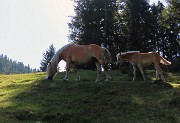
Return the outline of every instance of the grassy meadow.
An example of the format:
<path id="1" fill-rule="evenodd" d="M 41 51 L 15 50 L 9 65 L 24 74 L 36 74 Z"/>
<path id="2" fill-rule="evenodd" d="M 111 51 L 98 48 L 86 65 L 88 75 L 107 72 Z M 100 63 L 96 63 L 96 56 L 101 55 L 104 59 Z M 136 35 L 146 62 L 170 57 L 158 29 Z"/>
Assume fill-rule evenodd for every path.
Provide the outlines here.
<path id="1" fill-rule="evenodd" d="M 122 74 L 117 70 L 110 71 L 110 73 L 113 78 L 111 82 L 104 82 L 104 73 L 100 74 L 101 81 L 97 83 L 94 82 L 96 77 L 96 72 L 94 71 L 80 70 L 79 73 L 81 77 L 81 82 L 75 82 L 75 76 L 73 72 L 70 73 L 70 80 L 67 82 L 63 82 L 62 79 L 65 73 L 58 73 L 53 81 L 45 80 L 46 73 L 19 74 L 15 75 L 0 75 L 0 122 L 3 123 L 74 123 L 180 123 L 180 73 L 169 73 L 166 76 L 167 83 L 172 86 L 168 86 L 151 83 L 154 79 L 155 75 L 152 71 L 147 71 L 146 73 L 148 80 L 146 81 L 139 80 L 133 82 L 131 75 Z"/>

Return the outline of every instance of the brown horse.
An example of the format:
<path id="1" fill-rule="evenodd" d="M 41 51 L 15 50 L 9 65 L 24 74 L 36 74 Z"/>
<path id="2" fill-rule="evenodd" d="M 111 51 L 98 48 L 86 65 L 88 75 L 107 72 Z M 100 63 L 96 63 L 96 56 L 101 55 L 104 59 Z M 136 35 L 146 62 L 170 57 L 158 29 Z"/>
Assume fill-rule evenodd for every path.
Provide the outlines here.
<path id="1" fill-rule="evenodd" d="M 99 46 L 94 44 L 86 45 L 66 44 L 68 45 L 63 46 L 53 57 L 49 63 L 47 67 L 47 79 L 53 79 L 53 78 L 57 72 L 57 66 L 60 61 L 63 60 L 66 62 L 66 75 L 63 79 L 63 81 L 67 81 L 69 77 L 69 72 L 71 65 L 74 69 L 76 74 L 76 81 L 78 81 L 80 80 L 80 76 L 78 74 L 76 67 L 78 65 L 85 64 L 92 60 L 90 59 L 95 59 L 96 62 L 95 62 L 97 70 L 97 76 L 96 81 L 99 81 L 100 65 L 102 65 L 105 71 L 106 76 L 106 80 L 107 82 L 110 78 L 110 77 L 107 72 L 107 66 L 111 61 L 111 55 L 109 51 L 105 48 L 99 47 Z"/>
<path id="2" fill-rule="evenodd" d="M 163 74 L 163 72 L 159 65 L 161 63 L 165 65 L 169 65 L 172 63 L 168 61 L 161 56 L 157 53 L 155 52 L 141 53 L 138 51 L 134 52 L 120 53 L 119 53 L 116 55 L 117 59 L 117 63 L 118 63 L 122 64 L 124 61 L 128 61 L 132 64 L 133 68 L 133 73 L 134 77 L 133 78 L 133 82 L 136 78 L 136 65 L 139 68 L 145 82 L 145 78 L 144 74 L 143 69 L 142 67 L 144 66 L 148 66 L 152 64 L 154 64 L 154 66 L 156 70 L 156 79 L 158 79 L 159 74 L 161 75 L 161 79 L 164 80 L 165 80 Z"/>

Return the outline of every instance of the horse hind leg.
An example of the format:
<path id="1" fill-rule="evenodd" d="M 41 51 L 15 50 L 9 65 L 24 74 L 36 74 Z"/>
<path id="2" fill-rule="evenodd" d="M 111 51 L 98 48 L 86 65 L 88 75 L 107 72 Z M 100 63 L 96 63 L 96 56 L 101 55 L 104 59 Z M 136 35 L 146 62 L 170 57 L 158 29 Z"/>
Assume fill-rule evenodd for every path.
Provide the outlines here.
<path id="1" fill-rule="evenodd" d="M 160 69 L 160 71 L 161 78 L 164 82 L 165 80 L 162 69 L 160 67 L 159 71 Z"/>
<path id="2" fill-rule="evenodd" d="M 80 81 L 80 77 L 77 70 L 76 65 L 73 65 L 73 68 L 76 75 L 76 81 Z"/>
<path id="3" fill-rule="evenodd" d="M 159 77 L 159 73 L 157 69 L 156 70 L 156 80 L 161 79 Z"/>
<path id="4" fill-rule="evenodd" d="M 138 69 L 139 67 L 142 77 L 143 75 L 143 80 L 145 81 L 146 80 L 142 66 L 143 65 L 138 64 Z"/>

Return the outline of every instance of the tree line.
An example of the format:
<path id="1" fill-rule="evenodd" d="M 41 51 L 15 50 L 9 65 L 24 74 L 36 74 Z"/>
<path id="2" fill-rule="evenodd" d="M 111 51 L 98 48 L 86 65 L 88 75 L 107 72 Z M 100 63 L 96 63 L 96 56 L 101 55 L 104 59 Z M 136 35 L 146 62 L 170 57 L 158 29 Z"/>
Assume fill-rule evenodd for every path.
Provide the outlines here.
<path id="1" fill-rule="evenodd" d="M 113 57 L 119 52 L 123 52 L 131 50 L 137 50 L 143 52 L 156 51 L 169 60 L 175 59 L 180 53 L 180 2 L 177 0 L 167 0 L 167 6 L 165 6 L 159 1 L 157 5 L 155 4 L 150 5 L 146 0 L 75 0 L 75 6 L 74 10 L 75 12 L 75 16 L 71 17 L 71 21 L 68 25 L 70 30 L 69 37 L 70 42 L 78 44 L 87 44 L 94 43 L 100 45 L 103 43 L 108 45 L 108 47 Z"/>
<path id="2" fill-rule="evenodd" d="M 27 73 L 36 72 L 36 69 L 29 68 L 31 67 L 28 65 L 27 66 L 22 63 L 24 62 L 20 62 L 14 61 L 13 60 L 8 58 L 7 55 L 2 55 L 1 53 L 0 58 L 0 74 L 12 74 Z"/>

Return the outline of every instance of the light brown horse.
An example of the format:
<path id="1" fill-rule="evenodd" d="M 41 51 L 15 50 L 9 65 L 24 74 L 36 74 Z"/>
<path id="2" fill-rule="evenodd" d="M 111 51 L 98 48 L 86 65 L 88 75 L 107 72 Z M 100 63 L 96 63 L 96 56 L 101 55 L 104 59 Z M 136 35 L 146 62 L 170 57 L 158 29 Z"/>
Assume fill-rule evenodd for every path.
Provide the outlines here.
<path id="1" fill-rule="evenodd" d="M 165 65 L 169 65 L 172 63 L 168 61 L 161 56 L 159 54 L 155 52 L 141 53 L 138 51 L 134 52 L 120 53 L 119 53 L 116 55 L 117 59 L 117 63 L 118 63 L 122 64 L 124 61 L 128 61 L 132 64 L 133 68 L 133 82 L 136 78 L 136 65 L 139 68 L 145 82 L 145 79 L 146 81 L 143 70 L 143 66 L 148 66 L 152 64 L 154 64 L 154 66 L 156 70 L 156 79 L 158 79 L 159 74 L 161 75 L 161 79 L 164 81 L 165 80 L 163 74 L 163 72 L 159 65 L 161 63 Z"/>
<path id="2" fill-rule="evenodd" d="M 47 67 L 47 79 L 53 79 L 55 75 L 57 72 L 57 66 L 60 61 L 63 60 L 66 62 L 66 75 L 63 79 L 63 81 L 67 81 L 69 77 L 69 72 L 71 65 L 74 69 L 76 74 L 76 81 L 80 81 L 80 77 L 78 74 L 76 67 L 78 65 L 85 64 L 92 60 L 90 59 L 94 59 L 96 60 L 95 64 L 96 64 L 97 71 L 97 75 L 96 82 L 99 81 L 99 77 L 100 69 L 101 69 L 100 65 L 102 65 L 105 71 L 106 77 L 106 81 L 109 81 L 110 77 L 108 74 L 107 70 L 107 66 L 111 61 L 111 55 L 109 51 L 105 48 L 99 47 L 99 46 L 94 44 L 86 45 L 66 44 L 68 45 L 63 46 L 53 57 L 49 63 Z"/>

